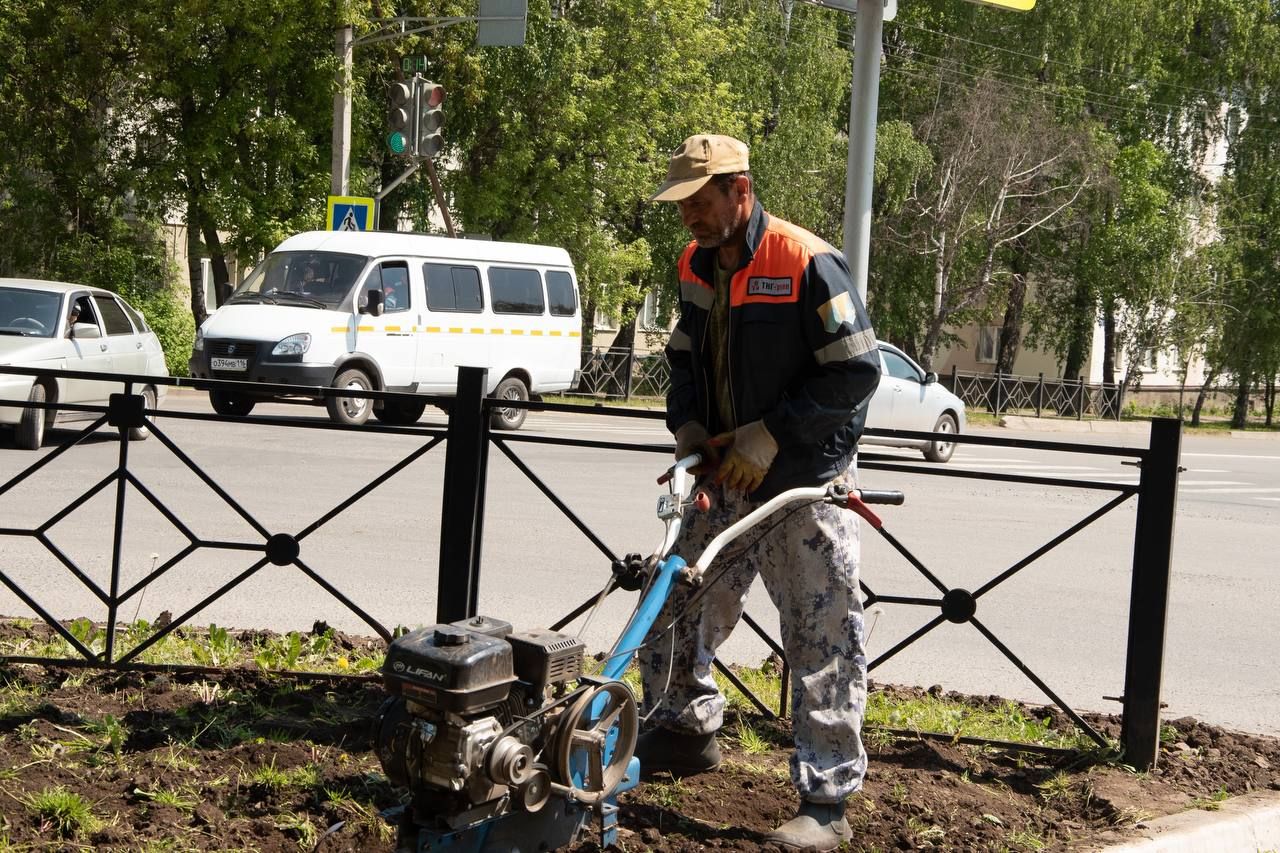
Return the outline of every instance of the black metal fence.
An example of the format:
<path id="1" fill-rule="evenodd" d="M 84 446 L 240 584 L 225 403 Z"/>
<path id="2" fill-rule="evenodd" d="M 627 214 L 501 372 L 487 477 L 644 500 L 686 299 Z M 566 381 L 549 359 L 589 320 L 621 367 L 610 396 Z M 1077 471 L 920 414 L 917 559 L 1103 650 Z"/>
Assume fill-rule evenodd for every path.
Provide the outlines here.
<path id="1" fill-rule="evenodd" d="M 441 512 L 437 621 L 449 622 L 475 615 L 480 587 L 489 449 L 496 446 L 611 562 L 620 558 L 518 455 L 520 444 L 555 445 L 670 455 L 670 445 L 576 439 L 550 435 L 489 432 L 490 410 L 499 403 L 484 396 L 485 371 L 462 367 L 447 427 L 381 427 L 384 432 L 415 436 L 421 442 L 388 469 L 296 531 L 271 530 L 180 448 L 166 422 L 170 419 L 219 420 L 298 429 L 359 429 L 311 419 L 261 417 L 220 419 L 210 414 L 167 412 L 157 419 L 137 391 L 146 383 L 260 392 L 273 389 L 263 385 L 136 376 L 118 377 L 124 389 L 105 406 L 57 406 L 97 415 L 87 426 L 0 486 L 0 497 L 96 433 L 114 432 L 119 444 L 117 468 L 42 524 L 31 527 L 0 526 L 0 537 L 28 537 L 39 542 L 108 609 L 106 647 L 100 654 L 90 650 L 0 566 L 0 582 L 59 634 L 80 657 L 73 660 L 10 656 L 0 661 L 68 664 L 123 668 L 138 665 L 139 655 L 268 564 L 294 567 L 388 641 L 392 632 L 304 560 L 302 542 L 443 441 L 446 455 Z M 980 479 L 1099 492 L 1107 499 L 1009 567 L 973 590 L 951 586 L 884 527 L 878 532 L 928 581 L 937 596 L 901 596 L 862 584 L 867 601 L 921 607 L 929 614 L 919 629 L 867 664 L 872 671 L 944 622 L 971 625 L 1099 745 L 1107 743 L 977 615 L 983 596 L 1135 496 L 1137 500 L 1121 740 L 1127 760 L 1137 766 L 1152 767 L 1158 754 L 1160 690 L 1181 434 L 1177 420 L 1154 420 L 1148 448 L 1130 448 L 963 435 L 948 438 L 963 443 L 1131 458 L 1141 468 L 1137 485 L 972 471 L 936 466 L 927 469 L 884 461 L 864 461 L 862 469 Z M 166 506 L 130 466 L 129 431 L 147 423 L 166 450 L 251 526 L 256 536 L 236 541 L 205 540 Z M 249 564 L 232 579 L 127 650 L 117 649 L 120 609 L 156 578 L 175 569 L 201 548 L 244 553 Z M 110 580 L 105 590 L 48 538 L 49 529 L 101 491 L 114 487 L 116 496 Z M 120 559 L 127 486 L 133 488 L 186 537 L 188 545 L 136 583 L 122 585 Z M 594 406 L 523 404 L 503 400 L 500 405 L 599 415 L 603 410 Z M 375 401 L 401 399 L 407 395 L 327 389 L 306 389 L 319 395 L 367 397 Z M 55 378 L 87 378 L 93 374 L 0 367 L 4 373 Z M 603 413 L 624 418 L 661 419 L 664 413 L 615 408 Z M 591 607 L 593 596 L 551 627 L 559 629 Z M 780 655 L 783 649 L 748 616 L 745 621 Z M 53 408 L 53 404 L 15 400 L 0 406 Z M 750 697 L 725 666 L 720 669 Z"/>
<path id="2" fill-rule="evenodd" d="M 1045 377 L 1043 373 L 1033 377 L 1008 374 L 960 371 L 954 366 L 949 375 L 948 387 L 970 408 L 988 411 L 996 415 L 1015 414 L 1071 418 L 1120 419 L 1123 405 L 1122 391 L 1119 385 Z M 670 386 L 670 369 L 663 352 L 637 353 L 624 348 L 583 348 L 580 384 L 566 394 L 601 399 L 628 399 L 633 396 L 664 398 Z"/>
<path id="3" fill-rule="evenodd" d="M 579 385 L 568 393 L 572 395 L 599 398 L 617 398 L 628 399 L 632 396 L 665 397 L 670 385 L 670 369 L 663 352 L 633 353 L 626 349 L 584 348 L 582 359 L 582 373 Z"/>
<path id="4" fill-rule="evenodd" d="M 1120 386 L 1113 384 L 1090 384 L 1081 379 L 1046 378 L 1042 372 L 1036 378 L 1009 374 L 964 372 L 952 367 L 949 384 L 950 390 L 964 401 L 967 407 L 986 410 L 996 415 L 1009 414 L 1033 414 L 1037 417 L 1048 415 L 1070 418 L 1120 419 L 1123 401 Z"/>

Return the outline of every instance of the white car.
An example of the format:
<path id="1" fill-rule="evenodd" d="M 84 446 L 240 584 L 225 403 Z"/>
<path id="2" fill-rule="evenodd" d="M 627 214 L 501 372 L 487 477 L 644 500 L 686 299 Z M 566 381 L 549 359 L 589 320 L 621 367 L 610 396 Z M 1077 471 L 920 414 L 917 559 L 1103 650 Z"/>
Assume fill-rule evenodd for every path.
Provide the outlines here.
<path id="1" fill-rule="evenodd" d="M 165 357 L 159 340 L 136 310 L 111 291 L 82 285 L 37 280 L 0 278 L 0 365 L 113 374 L 168 376 Z M 125 385 L 117 380 L 72 379 L 0 373 L 0 401 L 88 404 L 106 404 L 113 393 L 122 393 Z M 0 424 L 14 425 L 16 446 L 27 449 L 40 449 L 52 422 L 100 418 L 100 412 L 56 411 L 35 407 L 0 405 Z M 146 398 L 146 408 L 155 409 L 165 394 L 165 384 L 133 388 Z M 150 431 L 144 426 L 129 430 L 131 440 L 145 439 Z"/>
<path id="2" fill-rule="evenodd" d="M 936 373 L 925 371 L 901 350 L 887 343 L 879 342 L 882 365 L 882 376 L 869 408 L 865 426 L 869 428 L 956 434 L 963 432 L 967 426 L 963 401 L 940 384 Z M 931 461 L 942 463 L 951 459 L 956 443 L 943 440 L 931 440 L 864 434 L 860 444 L 917 448 Z"/>

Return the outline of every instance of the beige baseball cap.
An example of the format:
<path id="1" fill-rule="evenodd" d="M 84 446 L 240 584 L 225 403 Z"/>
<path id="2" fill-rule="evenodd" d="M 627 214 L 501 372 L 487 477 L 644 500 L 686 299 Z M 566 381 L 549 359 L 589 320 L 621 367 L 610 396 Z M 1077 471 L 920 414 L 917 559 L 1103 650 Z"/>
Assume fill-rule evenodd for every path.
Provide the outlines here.
<path id="1" fill-rule="evenodd" d="M 704 186 L 713 175 L 745 172 L 749 170 L 749 150 L 746 144 L 730 136 L 700 134 L 689 137 L 671 156 L 666 180 L 651 198 L 651 202 L 668 201 L 679 201 L 690 197 Z"/>

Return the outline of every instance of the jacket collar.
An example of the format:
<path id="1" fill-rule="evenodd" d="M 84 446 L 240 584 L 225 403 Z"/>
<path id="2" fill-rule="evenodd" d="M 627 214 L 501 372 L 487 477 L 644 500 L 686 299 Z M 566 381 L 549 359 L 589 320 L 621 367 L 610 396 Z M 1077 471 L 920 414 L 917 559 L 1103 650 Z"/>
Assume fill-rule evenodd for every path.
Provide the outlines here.
<path id="1" fill-rule="evenodd" d="M 748 220 L 745 235 L 745 249 L 740 269 L 747 266 L 751 263 L 767 228 L 768 216 L 757 197 Z M 704 249 L 699 247 L 695 249 L 690 261 L 691 268 L 698 277 L 709 283 L 715 281 L 714 273 L 717 249 Z"/>

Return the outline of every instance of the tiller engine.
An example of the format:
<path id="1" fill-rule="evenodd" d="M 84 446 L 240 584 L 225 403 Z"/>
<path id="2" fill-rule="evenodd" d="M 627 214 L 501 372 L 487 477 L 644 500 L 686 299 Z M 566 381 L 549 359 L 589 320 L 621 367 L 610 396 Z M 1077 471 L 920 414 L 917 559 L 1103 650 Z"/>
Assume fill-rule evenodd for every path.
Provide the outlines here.
<path id="1" fill-rule="evenodd" d="M 633 756 L 638 728 L 637 706 L 629 688 L 617 680 L 583 676 L 584 644 L 574 637 L 546 630 L 514 632 L 508 623 L 482 616 L 460 622 L 426 627 L 400 637 L 391 644 L 382 670 L 389 696 L 378 715 L 377 754 L 390 781 L 409 790 L 412 799 L 402 813 L 398 851 L 549 851 L 575 842 L 595 815 L 606 844 L 616 839 L 617 794 L 636 785 L 640 768 Z"/>

